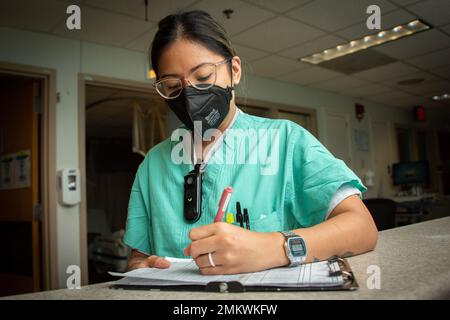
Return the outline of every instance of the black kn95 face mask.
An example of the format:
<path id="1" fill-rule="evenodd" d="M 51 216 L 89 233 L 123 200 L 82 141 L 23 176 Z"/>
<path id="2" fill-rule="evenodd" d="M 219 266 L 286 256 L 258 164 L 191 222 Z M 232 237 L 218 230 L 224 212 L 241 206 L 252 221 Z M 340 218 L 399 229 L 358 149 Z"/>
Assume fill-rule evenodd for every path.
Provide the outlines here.
<path id="1" fill-rule="evenodd" d="M 217 129 L 223 121 L 229 112 L 230 108 L 230 102 L 232 98 L 233 87 L 224 88 L 215 85 L 205 90 L 201 90 L 191 86 L 185 87 L 177 98 L 173 99 L 167 99 L 166 101 L 171 109 L 179 119 L 189 130 L 194 131 L 194 122 L 199 121 L 201 122 L 201 132 L 196 128 L 196 134 L 203 136 L 208 129 Z"/>

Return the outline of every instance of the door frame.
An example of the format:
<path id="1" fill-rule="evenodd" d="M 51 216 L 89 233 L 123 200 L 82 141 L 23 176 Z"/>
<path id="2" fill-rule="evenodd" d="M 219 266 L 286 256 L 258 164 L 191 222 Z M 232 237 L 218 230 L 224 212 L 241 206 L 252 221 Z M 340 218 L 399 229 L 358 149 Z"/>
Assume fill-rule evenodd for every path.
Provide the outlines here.
<path id="1" fill-rule="evenodd" d="M 153 94 L 158 94 L 153 87 L 151 82 L 144 82 L 120 79 L 83 73 L 78 73 L 78 130 L 79 152 L 79 163 L 81 187 L 81 195 L 79 208 L 80 212 L 80 226 L 79 230 L 80 234 L 80 258 L 81 280 L 82 285 L 88 285 L 88 265 L 87 230 L 87 208 L 86 179 L 86 112 L 85 107 L 86 87 L 87 85 L 111 88 Z"/>
<path id="2" fill-rule="evenodd" d="M 325 113 L 325 120 L 324 118 L 325 125 L 324 136 L 323 140 L 326 147 L 328 148 L 329 141 L 327 141 L 328 139 L 328 116 L 335 116 L 344 118 L 346 122 L 346 135 L 348 143 L 348 151 L 347 149 L 349 159 L 349 163 L 345 163 L 350 167 L 355 167 L 354 160 L 353 150 L 354 151 L 353 145 L 352 132 L 353 128 L 350 120 L 350 115 L 347 113 L 342 112 L 330 111 L 327 110 Z M 344 162 L 346 161 L 342 159 Z"/>
<path id="3" fill-rule="evenodd" d="M 41 285 L 43 290 L 59 289 L 58 281 L 57 222 L 57 178 L 56 174 L 57 170 L 56 157 L 56 106 L 57 102 L 56 83 L 56 69 L 36 67 L 29 65 L 18 64 L 0 61 L 0 73 L 8 75 L 13 75 L 36 79 L 42 81 L 43 87 L 42 91 L 43 95 L 41 103 L 41 138 L 39 142 L 41 151 L 40 168 L 41 179 L 40 183 L 41 203 L 41 230 L 40 239 L 42 246 L 41 258 L 42 268 L 42 273 Z"/>
<path id="4" fill-rule="evenodd" d="M 398 155 L 396 151 L 396 146 L 394 142 L 396 137 L 395 127 L 391 120 L 383 119 L 373 119 L 369 114 L 369 128 L 370 136 L 371 154 L 372 168 L 376 169 L 376 153 L 382 152 L 382 150 L 376 150 L 375 145 L 375 140 L 374 127 L 378 124 L 384 125 L 387 130 L 386 134 L 388 147 L 383 151 L 387 153 L 389 162 L 386 168 L 382 170 L 388 169 L 389 177 L 392 173 L 392 165 L 398 161 Z M 392 177 L 389 181 L 389 191 L 393 197 L 397 187 L 392 184 Z M 380 175 L 383 173 L 375 172 L 376 175 Z"/>
<path id="5" fill-rule="evenodd" d="M 308 131 L 314 135 L 317 139 L 319 137 L 318 133 L 317 114 L 317 110 L 313 108 L 309 108 L 273 102 L 264 101 L 245 97 L 236 97 L 236 104 L 239 108 L 240 105 L 254 107 L 267 110 L 270 117 L 275 119 L 279 118 L 278 113 L 280 111 L 284 111 L 288 112 L 304 114 L 310 117 L 310 121 L 311 127 Z"/>
<path id="6" fill-rule="evenodd" d="M 417 132 L 423 132 L 428 134 L 431 136 L 432 146 L 432 157 L 437 161 L 433 164 L 432 162 L 429 163 L 430 177 L 430 183 L 429 187 L 424 190 L 427 192 L 438 193 L 443 194 L 443 187 L 440 181 L 440 177 L 437 166 L 440 160 L 438 137 L 439 133 L 444 132 L 450 132 L 450 130 L 442 130 L 435 128 L 431 128 L 423 125 L 413 124 L 397 123 L 393 123 L 393 134 L 395 135 L 393 141 L 395 141 L 394 151 L 396 156 L 396 162 L 400 162 L 400 153 L 399 151 L 397 130 L 399 129 L 408 130 L 409 134 L 410 151 L 410 155 L 411 161 L 415 161 L 418 157 L 417 136 Z"/>

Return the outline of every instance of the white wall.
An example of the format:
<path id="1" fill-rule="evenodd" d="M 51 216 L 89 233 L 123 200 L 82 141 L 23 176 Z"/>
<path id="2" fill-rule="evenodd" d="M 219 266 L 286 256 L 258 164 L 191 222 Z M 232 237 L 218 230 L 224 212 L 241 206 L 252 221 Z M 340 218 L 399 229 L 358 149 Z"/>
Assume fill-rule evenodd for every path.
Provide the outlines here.
<path id="1" fill-rule="evenodd" d="M 53 36 L 4 28 L 0 28 L 0 61 L 57 69 L 57 90 L 60 94 L 61 102 L 57 105 L 56 120 L 57 168 L 71 167 L 78 168 L 78 135 L 77 118 L 78 112 L 77 91 L 78 73 L 80 69 L 80 42 Z M 68 265 L 80 265 L 79 230 L 79 206 L 64 208 L 58 205 L 57 212 L 58 266 L 59 284 L 63 288 L 67 280 L 65 272 Z"/>
<path id="2" fill-rule="evenodd" d="M 57 139 L 57 168 L 78 167 L 78 125 L 77 121 L 78 111 L 78 72 L 138 81 L 145 81 L 145 72 L 146 58 L 143 53 L 58 37 L 51 35 L 0 27 L 0 61 L 57 69 L 57 89 L 61 99 L 57 106 L 57 125 L 56 129 Z M 388 120 L 392 123 L 410 123 L 411 111 L 390 108 L 364 101 L 357 101 L 353 98 L 338 95 L 283 82 L 248 75 L 238 89 L 238 94 L 254 99 L 317 109 L 319 137 L 323 139 L 326 128 L 325 115 L 330 111 L 348 114 L 351 120 L 351 131 L 357 128 L 370 130 L 370 119 Z M 57 210 L 58 246 L 58 269 L 60 287 L 64 287 L 66 282 L 65 271 L 68 265 L 80 263 L 79 230 L 79 207 L 64 208 L 58 204 Z M 372 152 L 357 152 L 353 150 L 353 168 L 359 175 L 373 164 Z M 367 117 L 360 123 L 354 117 L 354 102 L 362 102 L 366 107 Z M 439 122 L 439 115 L 431 115 L 427 125 L 434 123 L 441 126 L 446 125 Z"/>

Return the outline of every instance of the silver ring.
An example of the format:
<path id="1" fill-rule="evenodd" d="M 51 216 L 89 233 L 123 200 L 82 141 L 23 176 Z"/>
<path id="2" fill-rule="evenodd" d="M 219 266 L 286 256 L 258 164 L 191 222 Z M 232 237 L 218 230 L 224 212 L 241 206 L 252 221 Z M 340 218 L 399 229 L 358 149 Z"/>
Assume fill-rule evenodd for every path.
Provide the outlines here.
<path id="1" fill-rule="evenodd" d="M 216 267 L 216 266 L 212 258 L 212 255 L 210 251 L 208 254 L 208 256 L 209 262 L 212 267 Z"/>

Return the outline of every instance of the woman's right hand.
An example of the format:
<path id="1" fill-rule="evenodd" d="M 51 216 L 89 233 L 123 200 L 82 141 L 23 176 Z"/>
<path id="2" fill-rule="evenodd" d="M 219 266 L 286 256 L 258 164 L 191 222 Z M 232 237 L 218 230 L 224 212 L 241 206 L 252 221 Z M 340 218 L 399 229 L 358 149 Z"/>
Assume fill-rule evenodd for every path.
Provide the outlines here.
<path id="1" fill-rule="evenodd" d="M 154 255 L 148 256 L 138 251 L 133 249 L 130 257 L 128 263 L 128 271 L 135 269 L 142 268 L 151 268 L 151 267 L 163 269 L 170 267 L 170 262 L 165 258 Z"/>

